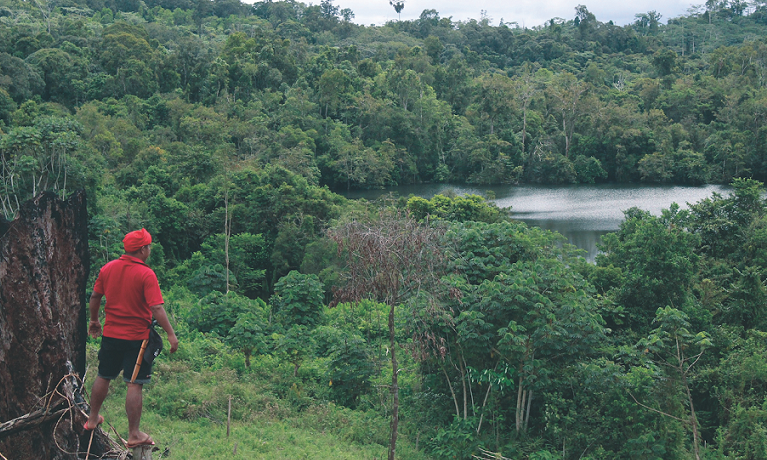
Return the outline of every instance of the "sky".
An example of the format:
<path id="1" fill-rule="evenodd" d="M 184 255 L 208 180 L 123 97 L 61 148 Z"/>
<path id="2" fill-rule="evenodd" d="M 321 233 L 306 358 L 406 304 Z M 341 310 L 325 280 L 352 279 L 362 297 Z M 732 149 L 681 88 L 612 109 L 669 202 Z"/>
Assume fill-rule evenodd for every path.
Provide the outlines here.
<path id="1" fill-rule="evenodd" d="M 575 15 L 575 7 L 583 3 L 596 17 L 598 21 L 607 23 L 610 19 L 617 25 L 625 25 L 635 21 L 634 15 L 654 10 L 662 15 L 661 22 L 665 23 L 669 19 L 685 14 L 693 4 L 688 0 L 637 0 L 631 1 L 611 0 L 441 0 L 405 0 L 405 6 L 401 13 L 401 20 L 417 19 L 424 9 L 435 9 L 441 18 L 452 17 L 453 21 L 465 21 L 469 19 L 480 19 L 483 11 L 492 25 L 497 25 L 501 19 L 506 23 L 516 22 L 520 27 L 532 27 L 541 25 L 552 18 L 573 19 Z M 397 14 L 387 0 L 334 0 L 333 4 L 341 9 L 350 8 L 355 14 L 354 23 L 365 25 L 382 25 L 389 20 L 397 20 Z M 303 0 L 304 4 L 319 4 L 320 0 L 309 1 Z M 698 4 L 705 2 L 699 0 Z"/>

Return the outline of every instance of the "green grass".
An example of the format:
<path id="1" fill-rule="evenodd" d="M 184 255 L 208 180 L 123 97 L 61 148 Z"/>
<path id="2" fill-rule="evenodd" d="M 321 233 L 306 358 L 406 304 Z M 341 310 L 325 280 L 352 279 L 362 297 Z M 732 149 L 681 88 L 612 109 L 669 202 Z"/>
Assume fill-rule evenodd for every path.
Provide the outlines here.
<path id="1" fill-rule="evenodd" d="M 387 457 L 389 419 L 375 412 L 355 411 L 307 396 L 319 392 L 312 385 L 293 380 L 291 371 L 266 357 L 246 372 L 237 372 L 231 367 L 198 365 L 185 359 L 169 359 L 166 354 L 156 364 L 151 383 L 144 387 L 144 410 L 140 428 L 152 436 L 159 449 L 153 458 L 208 459 L 383 459 Z M 102 427 L 115 437 L 110 425 L 123 437 L 127 439 L 127 421 L 124 409 L 126 387 L 121 378 L 111 384 L 109 395 L 101 411 L 107 423 Z M 400 433 L 397 458 L 423 460 L 428 458 L 411 444 L 406 436 Z M 88 344 L 88 367 L 86 388 L 90 389 L 97 367 L 97 345 Z M 230 395 L 232 399 L 232 420 L 228 439 L 226 433 L 228 403 Z"/>
<path id="2" fill-rule="evenodd" d="M 386 454 L 386 448 L 378 445 L 359 445 L 347 443 L 330 433 L 323 433 L 298 429 L 285 422 L 268 422 L 236 423 L 232 425 L 229 439 L 226 435 L 226 424 L 179 421 L 172 421 L 148 413 L 144 422 L 155 438 L 162 452 L 167 446 L 171 458 L 193 459 L 230 458 L 265 459 L 366 459 L 383 458 Z"/>

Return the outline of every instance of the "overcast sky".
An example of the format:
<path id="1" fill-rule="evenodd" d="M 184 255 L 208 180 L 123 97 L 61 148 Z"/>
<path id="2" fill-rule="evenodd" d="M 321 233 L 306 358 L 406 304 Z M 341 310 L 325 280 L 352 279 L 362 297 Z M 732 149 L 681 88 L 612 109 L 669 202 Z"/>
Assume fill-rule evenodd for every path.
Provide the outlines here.
<path id="1" fill-rule="evenodd" d="M 668 19 L 685 14 L 693 4 L 686 0 L 637 0 L 633 1 L 611 0 L 460 0 L 405 0 L 405 6 L 401 14 L 401 19 L 408 20 L 417 19 L 424 9 L 435 9 L 441 17 L 451 17 L 455 21 L 465 21 L 469 19 L 480 19 L 483 9 L 493 25 L 497 25 L 502 18 L 505 23 L 517 22 L 519 26 L 532 27 L 542 24 L 548 20 L 557 17 L 569 20 L 574 18 L 574 8 L 580 4 L 585 4 L 601 23 L 611 20 L 618 25 L 624 25 L 634 21 L 634 14 L 655 10 L 662 15 L 661 22 L 665 24 Z M 387 0 L 334 0 L 333 4 L 338 7 L 351 9 L 355 13 L 354 23 L 366 25 L 382 25 L 388 21 L 397 19 L 397 14 Z M 320 0 L 304 0 L 304 4 L 319 4 Z M 705 2 L 699 0 L 697 4 Z"/>

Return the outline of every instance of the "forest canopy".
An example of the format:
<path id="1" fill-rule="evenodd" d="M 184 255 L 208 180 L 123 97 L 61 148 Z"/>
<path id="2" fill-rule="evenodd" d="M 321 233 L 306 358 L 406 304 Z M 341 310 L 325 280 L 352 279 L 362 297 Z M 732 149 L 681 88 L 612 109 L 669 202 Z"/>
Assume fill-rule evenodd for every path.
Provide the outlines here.
<path id="1" fill-rule="evenodd" d="M 766 180 L 764 114 L 766 9 L 761 3 L 715 2 L 663 23 L 657 12 L 638 13 L 633 24 L 621 26 L 599 20 L 581 4 L 570 19 L 553 19 L 540 26 L 524 28 L 515 23 L 490 24 L 487 19 L 456 21 L 425 9 L 418 19 L 367 27 L 352 23 L 353 13 L 326 0 L 317 5 L 296 2 L 180 1 L 42 0 L 37 3 L 3 0 L 0 10 L 0 116 L 6 161 L 3 178 L 16 174 L 13 192 L 34 189 L 42 174 L 48 183 L 64 164 L 76 174 L 83 167 L 54 159 L 59 152 L 67 158 L 91 149 L 90 159 L 110 171 L 127 170 L 119 179 L 121 186 L 136 185 L 142 150 L 193 151 L 204 157 L 224 157 L 233 162 L 280 165 L 310 182 L 335 189 L 368 188 L 426 182 L 466 182 L 475 184 L 633 182 L 692 184 L 727 183 L 738 176 Z M 69 120 L 70 126 L 47 132 L 40 117 Z"/>

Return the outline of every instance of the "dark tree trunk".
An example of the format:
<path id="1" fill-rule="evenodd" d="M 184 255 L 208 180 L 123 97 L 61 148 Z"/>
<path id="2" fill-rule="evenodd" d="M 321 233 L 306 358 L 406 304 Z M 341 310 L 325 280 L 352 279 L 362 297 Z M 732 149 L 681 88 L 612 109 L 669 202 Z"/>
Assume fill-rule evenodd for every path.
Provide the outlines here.
<path id="1" fill-rule="evenodd" d="M 398 365 L 395 352 L 396 344 L 395 335 L 394 320 L 395 306 L 392 304 L 390 308 L 388 323 L 390 336 L 390 346 L 392 369 L 392 388 L 391 386 L 392 400 L 391 435 L 388 456 L 388 460 L 395 460 L 396 452 L 396 445 L 398 436 L 399 408 L 398 368 Z"/>
<path id="2" fill-rule="evenodd" d="M 0 434 L 0 452 L 7 458 L 65 459 L 77 458 L 75 451 L 85 452 L 90 432 L 84 433 L 82 427 L 85 420 L 80 409 L 60 411 L 67 406 L 65 398 L 56 394 L 51 398 L 40 399 L 58 387 L 59 392 L 74 394 L 81 391 L 77 376 L 67 379 L 70 391 L 63 390 L 62 378 L 72 373 L 84 376 L 85 366 L 86 312 L 85 292 L 90 266 L 86 201 L 85 192 L 75 192 L 66 202 L 58 199 L 55 194 L 46 192 L 23 204 L 14 220 L 0 227 L 0 315 L 0 424 L 28 414 L 49 414 L 39 418 L 40 422 L 21 430 Z M 48 413 L 55 409 L 64 416 L 52 416 Z"/>

